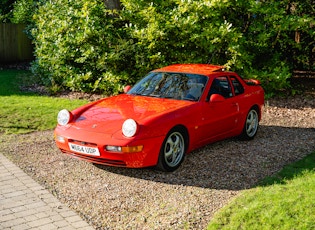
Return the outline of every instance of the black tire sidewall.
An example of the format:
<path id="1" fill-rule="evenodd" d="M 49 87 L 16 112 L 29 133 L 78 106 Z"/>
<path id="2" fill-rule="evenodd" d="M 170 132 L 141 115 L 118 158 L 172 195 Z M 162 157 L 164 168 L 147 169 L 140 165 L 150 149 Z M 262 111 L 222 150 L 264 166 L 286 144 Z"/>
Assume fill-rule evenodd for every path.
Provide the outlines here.
<path id="1" fill-rule="evenodd" d="M 168 133 L 163 142 L 159 153 L 157 168 L 163 171 L 170 172 L 172 172 L 179 168 L 183 161 L 184 161 L 186 150 L 186 141 L 185 137 L 183 133 L 180 129 L 176 128 L 174 128 Z M 165 160 L 164 149 L 165 149 L 165 145 L 170 135 L 171 136 L 174 132 L 180 133 L 183 139 L 184 143 L 184 152 L 182 155 L 182 157 L 176 166 L 172 167 L 167 164 Z"/>
<path id="2" fill-rule="evenodd" d="M 258 113 L 257 109 L 253 108 L 251 108 L 247 114 L 246 117 L 244 124 L 243 129 L 241 136 L 240 136 L 242 140 L 251 140 L 255 138 L 253 137 L 255 137 L 257 133 L 259 128 L 259 124 L 258 120 L 257 121 L 257 126 L 255 134 L 251 136 L 248 135 L 247 130 L 247 122 L 248 116 L 252 111 L 256 111 L 255 112 L 257 116 L 257 119 L 258 119 Z"/>

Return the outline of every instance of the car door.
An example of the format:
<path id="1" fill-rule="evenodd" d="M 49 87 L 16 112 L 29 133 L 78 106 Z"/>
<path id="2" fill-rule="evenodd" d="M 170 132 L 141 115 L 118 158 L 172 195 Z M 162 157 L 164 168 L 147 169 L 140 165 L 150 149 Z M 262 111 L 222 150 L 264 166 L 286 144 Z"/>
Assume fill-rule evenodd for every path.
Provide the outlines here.
<path id="1" fill-rule="evenodd" d="M 239 105 L 234 95 L 229 77 L 225 76 L 219 76 L 212 80 L 210 89 L 208 93 L 207 100 L 203 105 L 202 112 L 202 132 L 201 134 L 203 142 L 207 142 L 223 138 L 228 137 L 233 131 L 236 127 L 238 121 Z"/>

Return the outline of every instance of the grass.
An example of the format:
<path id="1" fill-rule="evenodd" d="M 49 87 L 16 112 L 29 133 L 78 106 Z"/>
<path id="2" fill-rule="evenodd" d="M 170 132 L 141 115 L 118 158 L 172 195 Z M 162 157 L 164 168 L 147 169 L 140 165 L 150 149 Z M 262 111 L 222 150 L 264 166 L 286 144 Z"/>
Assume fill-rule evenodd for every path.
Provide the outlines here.
<path id="1" fill-rule="evenodd" d="M 26 71 L 10 70 L 2 70 L 0 73 L 0 103 L 1 107 L 0 114 L 0 133 L 13 134 L 30 133 L 28 132 L 47 130 L 54 128 L 56 124 L 56 117 L 59 110 L 66 108 L 70 110 L 86 103 L 88 101 L 80 100 L 72 100 L 68 99 L 37 95 L 33 93 L 21 92 L 19 82 L 31 81 L 30 73 Z"/>
<path id="2" fill-rule="evenodd" d="M 275 176 L 266 178 L 258 187 L 243 192 L 235 200 L 218 212 L 208 226 L 208 230 L 217 229 L 280 229 L 286 230 L 289 229 L 315 229 L 315 151 L 303 159 L 297 162 L 287 166 Z"/>

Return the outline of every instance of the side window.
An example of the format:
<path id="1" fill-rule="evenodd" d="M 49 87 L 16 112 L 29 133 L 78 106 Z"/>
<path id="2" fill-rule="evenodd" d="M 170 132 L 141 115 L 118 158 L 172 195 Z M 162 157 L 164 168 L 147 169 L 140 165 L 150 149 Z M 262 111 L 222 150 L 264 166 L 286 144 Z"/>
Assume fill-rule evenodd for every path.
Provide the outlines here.
<path id="1" fill-rule="evenodd" d="M 227 77 L 225 76 L 221 76 L 215 78 L 212 83 L 207 97 L 207 100 L 208 102 L 212 94 L 219 94 L 223 96 L 225 98 L 229 98 L 233 96 L 230 84 Z"/>
<path id="2" fill-rule="evenodd" d="M 239 95 L 243 93 L 244 93 L 244 89 L 242 85 L 236 77 L 232 76 L 231 77 L 231 81 L 233 85 L 234 89 L 235 95 Z"/>

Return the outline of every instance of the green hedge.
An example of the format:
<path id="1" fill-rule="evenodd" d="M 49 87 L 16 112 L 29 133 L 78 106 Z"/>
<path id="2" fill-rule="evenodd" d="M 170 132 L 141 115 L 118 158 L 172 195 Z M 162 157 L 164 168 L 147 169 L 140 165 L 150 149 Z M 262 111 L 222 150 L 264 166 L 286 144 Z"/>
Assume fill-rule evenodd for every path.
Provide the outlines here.
<path id="1" fill-rule="evenodd" d="M 97 0 L 86 1 L 80 0 L 58 0 L 53 2 L 47 2 L 39 7 L 39 9 L 34 18 L 36 25 L 32 32 L 35 38 L 36 52 L 37 59 L 32 66 L 33 71 L 43 77 L 44 82 L 51 86 L 52 89 L 57 91 L 61 88 L 66 88 L 75 91 L 98 92 L 110 93 L 117 92 L 121 89 L 122 85 L 128 82 L 128 78 L 127 71 L 123 70 L 124 64 L 120 62 L 120 43 L 125 44 L 121 41 L 125 34 L 119 21 L 111 12 L 106 10 L 102 0 Z"/>
<path id="2" fill-rule="evenodd" d="M 315 35 L 314 30 L 315 21 L 309 4 L 301 1 L 290 3 L 270 1 L 243 0 L 239 1 L 233 0 L 214 1 L 180 0 L 157 1 L 141 0 L 121 0 L 122 10 L 116 11 L 107 10 L 102 0 L 57 0 L 44 2 L 39 6 L 34 18 L 35 26 L 32 32 L 36 48 L 36 60 L 32 66 L 33 72 L 43 77 L 43 81 L 55 91 L 65 88 L 75 91 L 100 92 L 107 94 L 119 93 L 125 84 L 133 84 L 149 70 L 173 63 L 210 63 L 223 65 L 238 72 L 246 78 L 253 77 L 262 81 L 268 95 L 281 90 L 291 89 L 288 80 L 296 64 L 306 63 L 305 54 L 310 52 Z M 296 42 L 295 35 L 300 30 L 302 34 L 302 40 Z"/>

